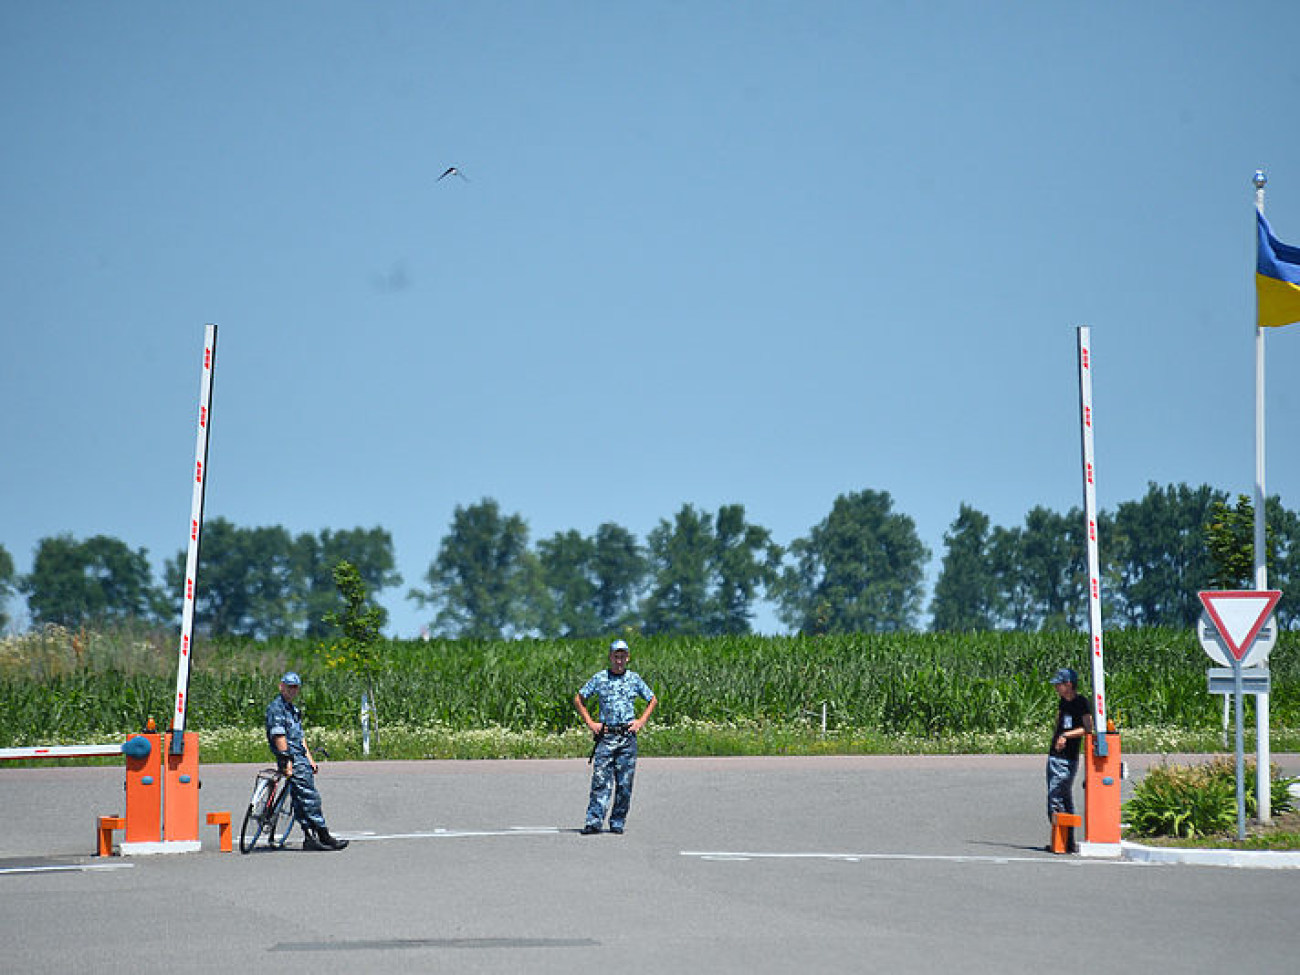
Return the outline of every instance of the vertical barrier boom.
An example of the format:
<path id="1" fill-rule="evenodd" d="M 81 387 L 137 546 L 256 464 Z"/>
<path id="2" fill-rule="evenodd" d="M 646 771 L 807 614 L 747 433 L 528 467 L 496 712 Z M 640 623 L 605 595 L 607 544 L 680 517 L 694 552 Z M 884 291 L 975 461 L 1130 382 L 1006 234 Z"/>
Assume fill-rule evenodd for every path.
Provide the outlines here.
<path id="1" fill-rule="evenodd" d="M 1085 790 L 1086 840 L 1099 851 L 1119 852 L 1121 799 L 1120 797 L 1121 755 L 1119 736 L 1110 731 L 1106 694 L 1100 592 L 1100 576 L 1092 388 L 1092 357 L 1089 327 L 1078 326 L 1078 347 L 1084 506 L 1086 529 L 1090 654 L 1093 697 L 1093 733 L 1087 736 L 1087 758 Z"/>
<path id="2" fill-rule="evenodd" d="M 1086 541 L 1091 672 L 1094 706 L 1093 720 L 1098 754 L 1105 755 L 1107 751 L 1105 682 L 1101 612 L 1099 553 L 1097 528 L 1096 480 L 1093 422 L 1092 387 L 1092 356 L 1090 344 L 1090 328 L 1080 325 L 1077 329 L 1078 345 L 1084 509 L 1087 530 Z"/>
<path id="3" fill-rule="evenodd" d="M 196 456 L 192 489 L 192 500 L 183 599 L 182 625 L 178 655 L 176 690 L 171 726 L 170 752 L 177 756 L 184 752 L 188 686 L 190 677 L 193 623 L 206 482 L 214 365 L 216 348 L 217 327 L 215 323 L 205 325 L 205 337 L 196 443 Z"/>

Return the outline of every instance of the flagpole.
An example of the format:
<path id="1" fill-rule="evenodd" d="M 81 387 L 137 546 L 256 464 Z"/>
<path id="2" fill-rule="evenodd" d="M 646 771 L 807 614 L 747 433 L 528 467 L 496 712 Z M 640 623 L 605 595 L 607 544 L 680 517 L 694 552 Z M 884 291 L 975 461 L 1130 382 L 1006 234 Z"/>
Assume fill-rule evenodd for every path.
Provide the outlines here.
<path id="1" fill-rule="evenodd" d="M 1265 375 L 1265 346 L 1264 329 L 1260 326 L 1257 308 L 1255 347 L 1255 450 L 1256 457 L 1254 519 L 1254 587 L 1256 591 L 1267 590 L 1266 539 L 1265 446 L 1265 408 L 1264 397 Z M 1270 702 L 1268 693 L 1256 694 L 1257 780 L 1258 819 L 1263 823 L 1271 823 L 1271 753 L 1269 737 L 1269 718 Z M 1256 170 L 1253 179 L 1255 190 L 1255 207 L 1261 215 L 1264 211 L 1264 200 L 1267 177 L 1263 170 Z"/>

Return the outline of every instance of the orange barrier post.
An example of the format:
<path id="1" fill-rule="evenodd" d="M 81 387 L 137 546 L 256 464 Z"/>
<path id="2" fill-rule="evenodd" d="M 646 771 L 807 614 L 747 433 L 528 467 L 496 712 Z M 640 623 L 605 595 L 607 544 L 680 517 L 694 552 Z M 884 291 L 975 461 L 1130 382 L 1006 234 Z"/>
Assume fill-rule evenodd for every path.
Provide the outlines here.
<path id="1" fill-rule="evenodd" d="M 1052 822 L 1052 853 L 1061 854 L 1068 852 L 1069 829 L 1073 827 L 1077 827 L 1083 825 L 1083 819 L 1080 815 L 1061 812 L 1054 812 Z"/>
<path id="2" fill-rule="evenodd" d="M 181 755 L 172 755 L 170 747 L 164 748 L 165 780 L 165 799 L 163 811 L 163 838 L 172 850 L 179 851 L 183 848 L 172 844 L 192 844 L 192 849 L 200 850 L 199 831 L 199 738 L 195 732 L 184 732 L 184 749 Z M 168 733 L 168 746 L 174 733 Z"/>
<path id="3" fill-rule="evenodd" d="M 219 829 L 219 836 L 220 848 L 222 852 L 232 852 L 233 848 L 232 836 L 231 815 L 229 811 L 207 812 L 206 819 L 207 825 L 217 825 Z"/>
<path id="4" fill-rule="evenodd" d="M 124 852 L 129 852 L 129 844 L 154 844 L 161 840 L 162 791 L 161 760 L 161 735 L 154 732 L 133 736 L 133 739 L 144 739 L 148 746 L 134 749 L 135 754 L 126 753 Z"/>
<path id="5" fill-rule="evenodd" d="M 125 832 L 119 850 L 123 855 L 190 852 L 202 850 L 199 835 L 199 742 L 197 733 L 184 732 L 182 754 L 172 754 L 169 746 L 175 737 L 173 733 L 162 734 L 150 731 L 132 737 L 120 748 L 126 758 L 125 815 L 120 817 L 101 817 L 97 846 L 103 856 L 111 852 L 112 828 L 106 828 L 110 822 Z M 221 826 L 222 849 L 231 850 L 229 813 L 214 813 L 207 822 Z"/>
<path id="6" fill-rule="evenodd" d="M 97 839 L 97 855 L 103 857 L 112 856 L 112 835 L 115 830 L 124 829 L 126 824 L 126 817 L 114 816 L 102 816 L 98 818 Z"/>
<path id="7" fill-rule="evenodd" d="M 1119 732 L 1107 731 L 1107 755 L 1097 755 L 1095 751 L 1095 737 L 1091 734 L 1087 735 L 1087 764 L 1085 788 L 1086 839 L 1089 843 L 1118 845 L 1121 841 L 1121 745 Z"/>

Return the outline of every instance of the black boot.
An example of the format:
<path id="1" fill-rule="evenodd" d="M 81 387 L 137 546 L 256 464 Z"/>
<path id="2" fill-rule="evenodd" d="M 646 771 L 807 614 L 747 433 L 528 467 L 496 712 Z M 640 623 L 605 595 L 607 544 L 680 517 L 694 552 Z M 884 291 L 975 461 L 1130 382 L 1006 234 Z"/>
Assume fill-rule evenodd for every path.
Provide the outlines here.
<path id="1" fill-rule="evenodd" d="M 350 841 L 334 837 L 330 833 L 327 827 L 321 827 L 316 830 L 317 835 L 316 837 L 322 848 L 334 850 L 341 850 L 347 847 Z"/>
<path id="2" fill-rule="evenodd" d="M 328 848 L 321 840 L 315 827 L 311 827 L 304 825 L 303 830 L 304 834 L 303 851 L 322 851 Z"/>

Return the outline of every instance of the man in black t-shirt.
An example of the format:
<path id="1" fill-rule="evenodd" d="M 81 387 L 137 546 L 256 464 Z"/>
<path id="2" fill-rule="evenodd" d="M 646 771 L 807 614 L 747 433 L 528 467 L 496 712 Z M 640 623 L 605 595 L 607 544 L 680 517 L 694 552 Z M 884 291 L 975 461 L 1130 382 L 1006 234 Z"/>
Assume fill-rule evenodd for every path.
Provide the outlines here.
<path id="1" fill-rule="evenodd" d="M 1091 730 L 1092 720 L 1090 703 L 1086 697 L 1077 693 L 1077 673 L 1071 668 L 1060 668 L 1051 680 L 1059 696 L 1057 717 L 1047 761 L 1047 813 L 1050 825 L 1054 812 L 1074 813 L 1073 784 L 1077 771 L 1080 746 L 1085 735 Z M 1077 851 L 1073 828 L 1069 829 L 1067 851 L 1073 853 Z M 1046 849 L 1051 850 L 1050 841 Z"/>

